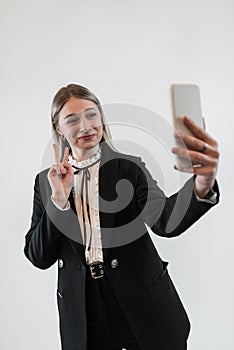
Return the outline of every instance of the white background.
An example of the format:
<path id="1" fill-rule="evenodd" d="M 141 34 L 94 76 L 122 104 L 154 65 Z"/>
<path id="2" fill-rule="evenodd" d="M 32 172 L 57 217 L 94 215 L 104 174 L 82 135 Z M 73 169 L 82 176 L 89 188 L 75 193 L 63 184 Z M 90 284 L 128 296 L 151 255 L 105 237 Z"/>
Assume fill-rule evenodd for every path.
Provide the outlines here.
<path id="1" fill-rule="evenodd" d="M 96 93 L 103 104 L 126 103 L 141 106 L 157 113 L 171 125 L 169 86 L 172 82 L 196 82 L 201 88 L 202 108 L 208 130 L 219 142 L 221 156 L 218 177 L 221 193 L 221 202 L 183 235 L 171 240 L 153 237 L 161 257 L 170 262 L 169 270 L 193 324 L 189 340 L 189 350 L 230 350 L 234 348 L 233 331 L 233 294 L 233 186 L 231 182 L 234 169 L 233 151 L 234 61 L 233 35 L 234 31 L 234 4 L 232 0 L 212 1 L 171 1 L 167 0 L 123 1 L 52 1 L 6 0 L 0 2 L 1 50 L 0 80 L 1 92 L 1 240 L 0 271 L 1 275 L 0 324 L 0 346 L 2 350 L 60 349 L 56 300 L 56 265 L 44 271 L 35 268 L 23 255 L 24 237 L 29 228 L 32 210 L 33 186 L 36 173 L 41 170 L 41 162 L 46 147 L 51 137 L 50 126 L 50 104 L 55 93 L 60 87 L 72 82 L 87 86 Z M 172 161 L 170 170 L 163 173 L 167 188 L 161 187 L 169 194 L 176 190 L 177 180 Z M 147 140 L 144 136 L 139 142 L 143 145 Z M 158 176 L 147 162 L 153 176 Z M 165 169 L 162 161 L 160 169 Z"/>

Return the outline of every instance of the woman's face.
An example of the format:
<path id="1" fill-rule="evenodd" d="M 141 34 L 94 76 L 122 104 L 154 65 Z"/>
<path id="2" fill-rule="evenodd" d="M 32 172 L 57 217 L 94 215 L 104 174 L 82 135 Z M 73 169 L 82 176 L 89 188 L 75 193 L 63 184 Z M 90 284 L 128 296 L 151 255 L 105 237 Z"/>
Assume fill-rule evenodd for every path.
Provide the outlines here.
<path id="1" fill-rule="evenodd" d="M 101 140 L 103 127 L 100 113 L 96 104 L 91 101 L 79 98 L 71 97 L 64 105 L 59 114 L 59 125 L 57 129 L 61 134 L 65 136 L 72 149 L 73 150 L 77 150 L 80 154 L 96 146 Z"/>

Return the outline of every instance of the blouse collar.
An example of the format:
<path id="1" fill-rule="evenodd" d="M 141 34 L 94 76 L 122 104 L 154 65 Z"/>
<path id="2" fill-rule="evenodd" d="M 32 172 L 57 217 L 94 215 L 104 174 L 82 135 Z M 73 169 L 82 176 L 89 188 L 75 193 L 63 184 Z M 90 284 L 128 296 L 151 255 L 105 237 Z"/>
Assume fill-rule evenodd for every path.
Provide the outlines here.
<path id="1" fill-rule="evenodd" d="M 97 160 L 101 158 L 101 148 L 99 147 L 98 151 L 93 155 L 91 157 L 78 162 L 73 158 L 71 154 L 70 154 L 68 158 L 68 162 L 72 165 L 73 165 L 79 168 L 83 168 L 91 165 L 97 161 Z"/>

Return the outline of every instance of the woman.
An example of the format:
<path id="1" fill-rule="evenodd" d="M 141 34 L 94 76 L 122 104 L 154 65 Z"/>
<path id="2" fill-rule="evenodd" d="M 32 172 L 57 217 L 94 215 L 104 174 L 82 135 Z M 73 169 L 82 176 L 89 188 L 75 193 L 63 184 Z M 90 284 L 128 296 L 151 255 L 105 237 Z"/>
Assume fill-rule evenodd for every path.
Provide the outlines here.
<path id="1" fill-rule="evenodd" d="M 119 152 L 112 146 L 110 134 L 99 100 L 89 89 L 78 85 L 72 84 L 60 89 L 55 96 L 52 105 L 52 123 L 56 144 L 53 145 L 55 158 L 55 162 L 51 167 L 37 174 L 34 187 L 34 202 L 31 226 L 25 237 L 25 255 L 34 265 L 41 269 L 47 269 L 58 260 L 58 281 L 57 296 L 60 324 L 61 345 L 63 350 L 119 350 L 123 348 L 134 350 L 183 350 L 187 348 L 187 340 L 190 329 L 189 319 L 167 271 L 167 263 L 161 260 L 145 226 L 145 222 L 155 234 L 166 237 L 175 237 L 182 233 L 219 201 L 218 185 L 215 179 L 219 155 L 216 141 L 196 125 L 188 118 L 184 118 L 184 122 L 194 136 L 176 135 L 184 142 L 188 149 L 178 146 L 173 149 L 173 153 L 180 157 L 190 158 L 193 165 L 200 164 L 202 166 L 178 170 L 195 173 L 177 193 L 167 198 L 150 174 L 141 158 Z M 124 178 L 132 184 L 133 192 L 130 196 L 130 188 L 118 186 Z"/>

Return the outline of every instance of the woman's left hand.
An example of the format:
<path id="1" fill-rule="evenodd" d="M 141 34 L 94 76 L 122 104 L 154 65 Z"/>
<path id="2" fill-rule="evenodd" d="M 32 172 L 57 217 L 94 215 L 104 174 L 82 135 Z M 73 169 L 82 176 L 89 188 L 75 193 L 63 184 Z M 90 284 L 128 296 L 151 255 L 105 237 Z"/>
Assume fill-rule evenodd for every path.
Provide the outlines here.
<path id="1" fill-rule="evenodd" d="M 195 192 L 200 198 L 204 198 L 214 184 L 218 166 L 219 153 L 217 141 L 212 138 L 205 130 L 201 128 L 192 120 L 186 116 L 182 118 L 186 127 L 192 132 L 192 136 L 186 134 L 181 132 L 175 132 L 175 136 L 177 141 L 178 146 L 172 148 L 172 153 L 176 154 L 179 158 L 186 159 L 191 161 L 192 166 L 188 168 L 179 168 L 175 165 L 175 169 L 184 172 L 197 174 L 195 179 L 194 188 Z M 185 149 L 184 144 L 186 147 Z"/>

